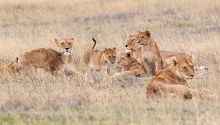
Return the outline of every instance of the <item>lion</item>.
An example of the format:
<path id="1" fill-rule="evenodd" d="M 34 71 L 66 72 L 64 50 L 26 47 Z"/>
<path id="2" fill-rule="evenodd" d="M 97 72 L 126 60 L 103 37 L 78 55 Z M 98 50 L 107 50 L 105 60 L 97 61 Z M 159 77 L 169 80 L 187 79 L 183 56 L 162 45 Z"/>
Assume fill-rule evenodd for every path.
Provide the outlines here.
<path id="1" fill-rule="evenodd" d="M 146 72 L 149 66 L 150 74 L 155 75 L 160 71 L 163 69 L 163 64 L 159 49 L 155 41 L 152 39 L 151 34 L 149 31 L 144 31 L 146 32 L 138 32 L 135 37 L 136 37 L 138 45 L 139 46 L 140 46 L 142 54 L 142 58 L 144 62 L 143 65 L 145 69 Z"/>
<path id="2" fill-rule="evenodd" d="M 5 72 L 15 73 L 19 71 L 18 58 L 15 59 L 15 60 L 10 63 L 6 64 L 0 64 L 0 71 Z"/>
<path id="3" fill-rule="evenodd" d="M 116 59 L 116 50 L 118 50 L 114 47 L 115 48 L 105 48 L 103 51 L 97 50 L 94 49 L 96 44 L 96 41 L 93 37 L 92 41 L 93 39 L 94 44 L 92 48 L 92 49 L 89 50 L 84 53 L 83 58 L 85 63 L 89 69 L 89 71 L 95 70 L 96 71 L 104 71 L 104 73 L 108 76 L 110 76 L 109 70 L 110 66 L 114 64 Z M 89 72 L 85 73 L 88 74 L 88 73 Z"/>
<path id="4" fill-rule="evenodd" d="M 156 96 L 160 96 L 172 94 L 183 97 L 183 98 L 188 99 L 192 99 L 193 93 L 196 91 L 192 89 L 188 86 L 187 79 L 191 79 L 193 78 L 195 74 L 193 64 L 190 60 L 184 59 L 179 59 L 181 60 L 175 59 L 174 59 L 172 64 L 171 64 L 161 71 L 157 76 L 153 78 L 147 86 L 146 90 L 147 96 L 156 95 Z"/>
<path id="5" fill-rule="evenodd" d="M 138 60 L 138 62 L 142 64 L 143 66 L 144 64 L 144 62 L 142 53 L 142 49 L 140 45 L 139 46 L 138 41 L 135 36 L 136 35 L 130 35 L 129 33 L 128 38 L 126 45 L 125 44 L 126 50 L 127 52 L 131 53 L 134 58 Z M 160 55 L 162 59 L 163 68 L 164 68 L 172 63 L 172 58 L 174 58 L 174 57 L 178 59 L 186 58 L 190 59 L 190 55 L 189 55 L 185 53 L 176 52 L 168 51 L 159 51 Z M 148 70 L 150 69 L 146 69 L 144 70 Z"/>
<path id="6" fill-rule="evenodd" d="M 18 58 L 18 62 L 22 67 L 20 68 L 26 68 L 30 69 L 31 68 L 35 69 L 38 68 L 42 68 L 46 71 L 48 71 L 53 75 L 64 75 L 62 74 L 69 75 L 74 75 L 78 74 L 73 71 L 73 67 L 75 62 L 73 57 L 71 53 L 71 50 L 73 46 L 74 40 L 74 38 L 66 38 L 64 39 L 59 39 L 61 40 L 55 39 L 56 46 L 58 47 L 59 51 L 59 52 L 55 50 L 48 48 L 41 48 L 26 52 Z"/>
<path id="7" fill-rule="evenodd" d="M 130 53 L 122 53 L 118 62 L 118 65 L 122 67 L 122 69 L 120 73 L 115 73 L 113 76 L 113 78 L 116 78 L 130 76 L 139 77 L 143 77 L 145 76 L 145 72 L 144 69 L 138 61 L 133 57 L 132 57 Z"/>

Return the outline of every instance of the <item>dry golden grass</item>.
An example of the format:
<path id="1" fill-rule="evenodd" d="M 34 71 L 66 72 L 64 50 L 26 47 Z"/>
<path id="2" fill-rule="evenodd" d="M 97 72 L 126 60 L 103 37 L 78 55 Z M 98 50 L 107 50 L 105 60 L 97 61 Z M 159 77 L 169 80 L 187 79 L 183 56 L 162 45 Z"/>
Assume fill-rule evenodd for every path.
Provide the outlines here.
<path id="1" fill-rule="evenodd" d="M 206 76 L 189 81 L 192 87 L 206 92 L 216 96 L 214 97 L 204 97 L 204 99 L 196 98 L 190 101 L 186 101 L 179 99 L 164 99 L 150 100 L 145 97 L 144 86 L 148 83 L 148 79 L 140 79 L 135 81 L 135 85 L 123 87 L 119 84 L 111 84 L 107 81 L 105 81 L 91 85 L 69 78 L 63 79 L 54 77 L 41 71 L 35 73 L 13 74 L 0 74 L 0 123 L 5 125 L 18 124 L 41 124 L 46 125 L 51 124 L 55 125 L 64 124 L 74 125 L 89 124 L 112 125 L 116 124 L 121 125 L 144 125 L 151 124 L 155 125 L 163 124 L 174 125 L 178 124 L 201 125 L 219 125 L 220 121 L 220 107 L 219 103 L 220 79 L 220 8 L 220 0 L 193 0 L 189 1 L 185 0 L 140 0 L 136 1 L 132 0 L 82 0 L 78 1 L 66 0 L 62 2 L 58 0 L 10 0 L 6 2 L 4 0 L 0 0 L 0 63 L 4 63 L 12 61 L 15 57 L 26 51 L 41 47 L 46 47 L 55 48 L 53 41 L 54 38 L 69 37 L 74 37 L 77 39 L 74 50 L 75 53 L 82 56 L 83 52 L 92 47 L 91 37 L 97 38 L 98 42 L 96 48 L 102 49 L 108 46 L 116 46 L 122 53 L 126 40 L 127 34 L 145 30 L 150 30 L 160 49 L 165 50 L 184 52 L 194 55 L 196 64 L 207 66 L 210 72 Z M 81 62 L 78 65 L 80 71 L 85 72 L 85 68 Z"/>

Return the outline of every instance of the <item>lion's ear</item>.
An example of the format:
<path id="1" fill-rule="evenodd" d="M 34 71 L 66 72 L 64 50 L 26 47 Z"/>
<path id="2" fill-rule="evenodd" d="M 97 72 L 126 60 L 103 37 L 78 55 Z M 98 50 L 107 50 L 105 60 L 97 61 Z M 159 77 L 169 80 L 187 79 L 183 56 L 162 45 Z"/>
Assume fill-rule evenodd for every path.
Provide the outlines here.
<path id="1" fill-rule="evenodd" d="M 191 59 L 194 64 L 194 59 L 192 54 L 190 57 L 190 61 Z"/>
<path id="2" fill-rule="evenodd" d="M 16 56 L 15 62 L 18 63 L 19 62 L 19 58 L 17 57 Z"/>
<path id="3" fill-rule="evenodd" d="M 173 60 L 173 65 L 176 66 L 177 65 L 177 61 L 175 60 Z"/>
<path id="4" fill-rule="evenodd" d="M 150 31 L 145 31 L 146 34 L 149 38 L 151 35 Z"/>
<path id="5" fill-rule="evenodd" d="M 117 50 L 116 47 L 115 48 L 114 46 L 113 51 L 117 52 L 115 51 Z"/>
<path id="6" fill-rule="evenodd" d="M 54 39 L 55 43 L 58 45 L 59 44 L 58 39 Z"/>
<path id="7" fill-rule="evenodd" d="M 105 47 L 104 52 L 107 52 L 107 48 L 106 49 Z"/>
<path id="8" fill-rule="evenodd" d="M 174 66 L 176 66 L 178 62 L 177 61 L 176 57 L 172 57 L 172 62 Z"/>
<path id="9" fill-rule="evenodd" d="M 133 35 L 129 34 L 128 33 L 128 37 L 129 39 L 133 37 Z"/>

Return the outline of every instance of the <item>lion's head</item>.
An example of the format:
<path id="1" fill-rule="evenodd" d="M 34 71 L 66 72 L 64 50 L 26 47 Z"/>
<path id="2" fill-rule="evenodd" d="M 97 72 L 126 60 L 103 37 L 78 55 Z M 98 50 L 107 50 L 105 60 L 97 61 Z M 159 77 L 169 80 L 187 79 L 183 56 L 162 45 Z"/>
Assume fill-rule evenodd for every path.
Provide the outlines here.
<path id="1" fill-rule="evenodd" d="M 130 53 L 122 53 L 120 56 L 119 61 L 118 59 L 118 63 L 121 67 L 122 66 L 130 65 L 133 60 L 133 58 L 132 58 Z"/>
<path id="2" fill-rule="evenodd" d="M 128 37 L 127 44 L 125 46 L 127 50 L 132 50 L 130 51 L 136 50 L 141 47 L 140 46 L 138 43 L 138 40 L 136 39 L 134 35 L 128 35 Z"/>
<path id="3" fill-rule="evenodd" d="M 58 39 L 60 40 L 56 39 L 55 38 L 55 42 L 60 51 L 65 52 L 71 52 L 72 46 L 73 48 L 74 38 L 65 38 L 63 39 Z"/>
<path id="4" fill-rule="evenodd" d="M 105 48 L 105 50 L 103 52 L 103 57 L 106 62 L 110 64 L 113 64 L 115 62 L 116 58 L 116 48 L 115 47 L 113 48 Z"/>
<path id="5" fill-rule="evenodd" d="M 151 41 L 150 38 L 151 40 L 151 33 L 149 31 L 141 32 L 140 31 L 136 34 L 136 38 L 134 39 L 137 39 L 137 43 L 140 45 L 149 45 Z"/>
<path id="6" fill-rule="evenodd" d="M 175 65 L 176 72 L 179 77 L 182 77 L 186 79 L 192 79 L 194 76 L 195 75 L 194 68 L 193 64 L 192 59 L 184 58 L 182 59 L 174 59 L 173 61 L 174 67 Z M 192 58 L 191 56 L 190 58 Z"/>

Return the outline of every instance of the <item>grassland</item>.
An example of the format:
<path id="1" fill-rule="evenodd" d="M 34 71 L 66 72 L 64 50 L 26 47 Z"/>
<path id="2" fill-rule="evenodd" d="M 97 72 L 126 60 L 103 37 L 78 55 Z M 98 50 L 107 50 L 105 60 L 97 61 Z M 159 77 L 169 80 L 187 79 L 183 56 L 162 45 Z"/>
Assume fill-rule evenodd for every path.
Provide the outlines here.
<path id="1" fill-rule="evenodd" d="M 25 74 L 0 74 L 0 125 L 60 125 L 64 124 L 69 125 L 152 125 L 208 125 L 219 125 L 220 121 L 220 55 L 220 0 L 193 0 L 189 1 L 185 0 L 85 0 L 66 0 L 62 2 L 57 0 L 10 0 L 8 1 L 0 0 L 0 63 L 6 63 L 11 61 L 17 56 L 25 52 L 36 48 L 47 47 L 56 49 L 53 39 L 57 38 L 70 37 L 76 38 L 74 49 L 76 54 L 81 56 L 87 49 L 91 48 L 92 44 L 91 38 L 95 37 L 98 41 L 96 48 L 102 49 L 109 46 L 111 47 L 116 46 L 119 52 L 123 52 L 126 38 L 129 33 L 133 34 L 139 31 L 150 30 L 154 39 L 161 50 L 166 50 L 184 52 L 194 55 L 196 65 L 203 65 L 209 68 L 208 74 L 189 81 L 192 87 L 216 96 L 213 98 L 195 98 L 190 101 L 186 101 L 179 99 L 162 99 L 150 100 L 145 97 L 145 89 L 144 85 L 148 83 L 148 80 L 144 79 L 137 80 L 136 84 L 131 86 L 122 87 L 118 84 L 111 84 L 107 81 L 100 82 L 93 85 L 67 78 L 66 79 L 56 78 L 42 71 Z M 86 70 L 81 61 L 78 65 L 79 71 L 84 72 Z"/>

